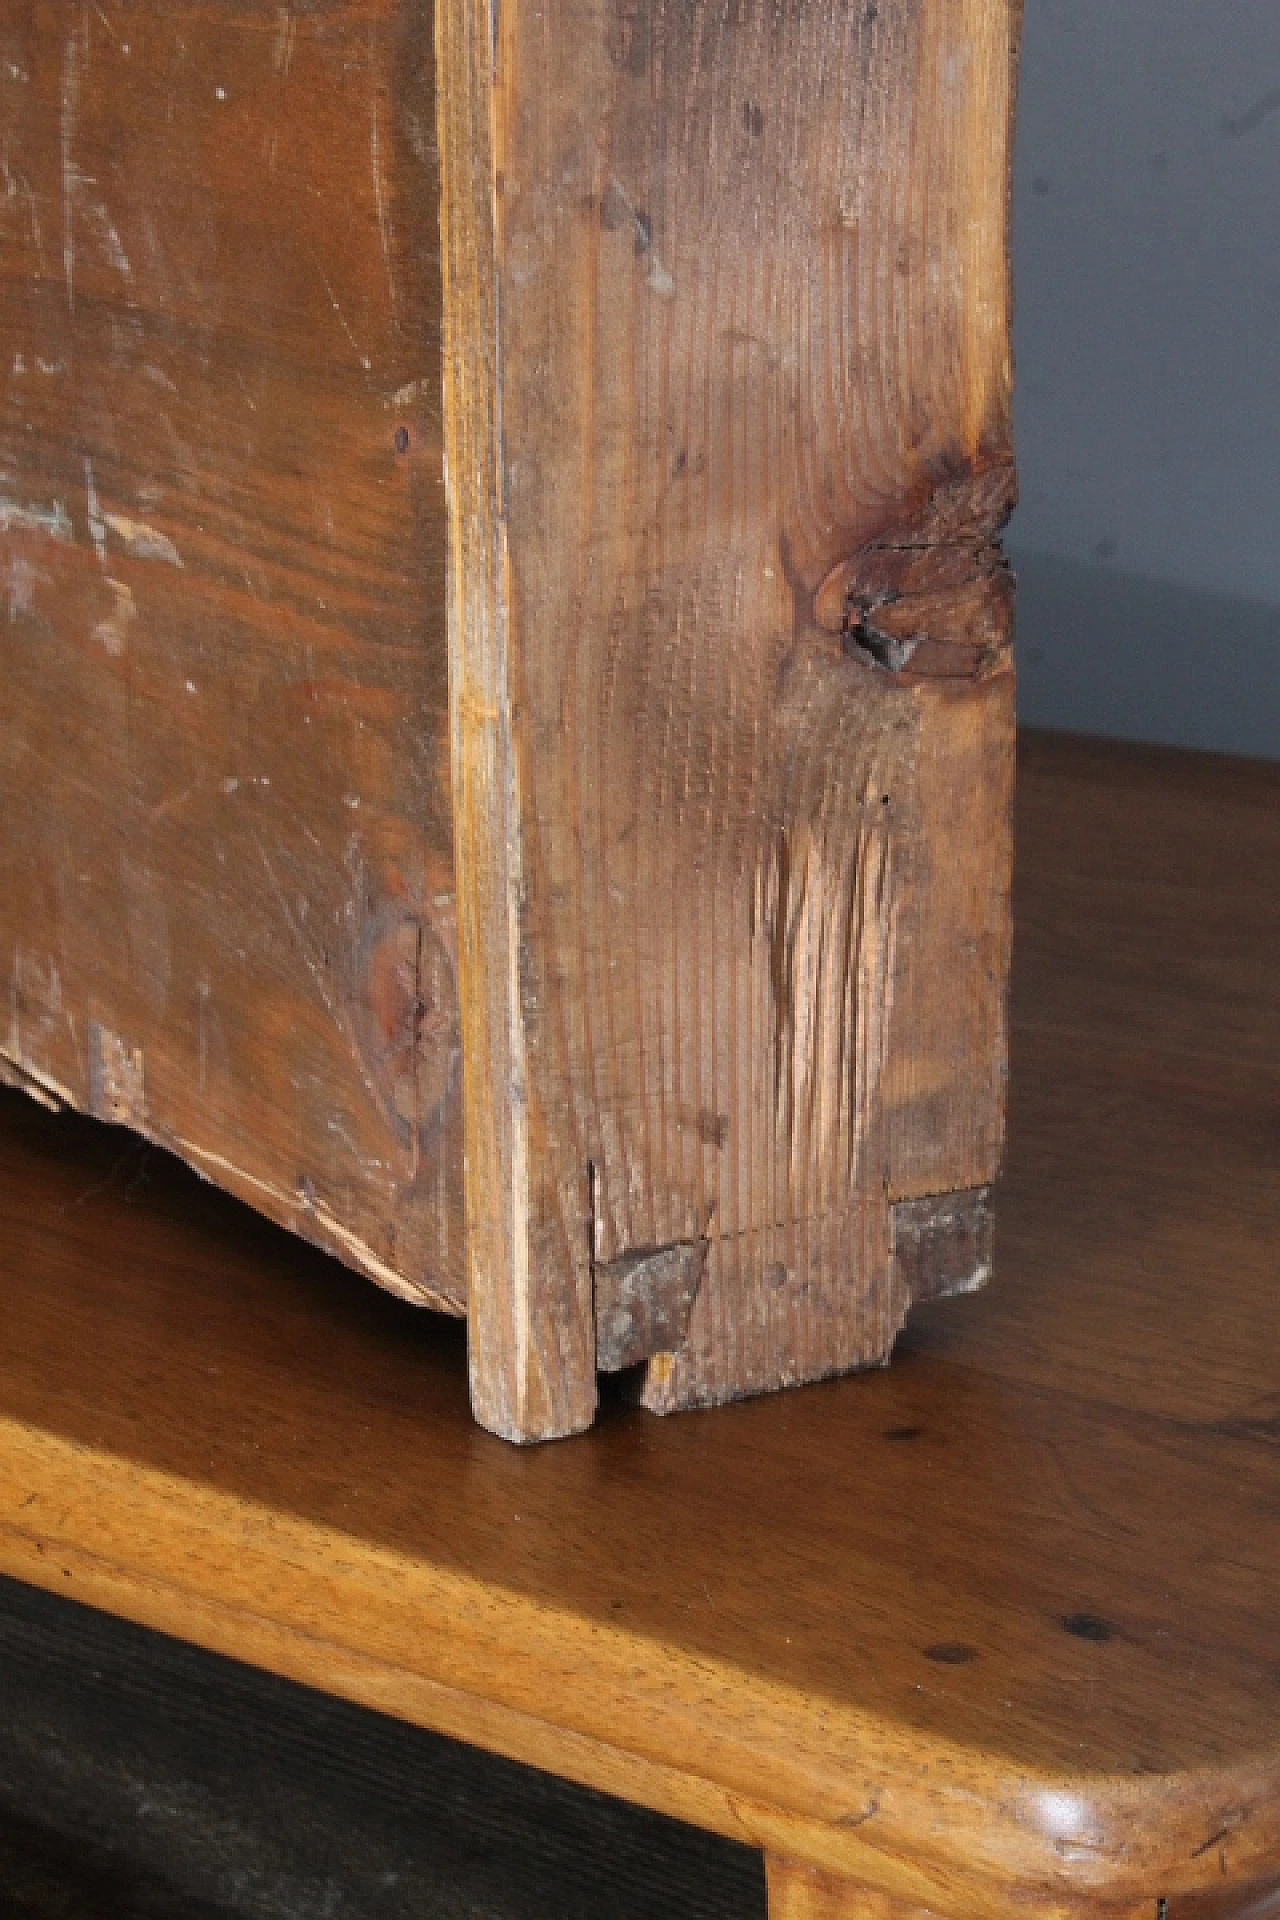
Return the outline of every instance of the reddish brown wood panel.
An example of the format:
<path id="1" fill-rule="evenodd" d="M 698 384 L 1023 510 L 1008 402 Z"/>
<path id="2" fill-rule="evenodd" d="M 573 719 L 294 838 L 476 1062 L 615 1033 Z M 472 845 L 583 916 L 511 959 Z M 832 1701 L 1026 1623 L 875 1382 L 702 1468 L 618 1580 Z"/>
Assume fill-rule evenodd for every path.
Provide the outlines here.
<path id="1" fill-rule="evenodd" d="M 13 0 L 0 24 L 0 591 L 0 699 L 0 1062 L 12 1078 L 163 1139 L 209 1175 L 398 1291 L 456 1309 L 462 1302 L 460 1068 L 447 742 L 436 168 L 430 11 L 415 0 L 293 6 L 231 0 L 212 9 L 178 0 Z"/>

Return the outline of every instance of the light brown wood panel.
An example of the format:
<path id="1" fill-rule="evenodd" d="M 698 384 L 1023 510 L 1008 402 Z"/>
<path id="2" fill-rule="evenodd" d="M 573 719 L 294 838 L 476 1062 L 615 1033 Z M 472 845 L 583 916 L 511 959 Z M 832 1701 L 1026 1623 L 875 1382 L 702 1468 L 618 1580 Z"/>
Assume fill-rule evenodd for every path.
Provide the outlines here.
<path id="1" fill-rule="evenodd" d="M 119 1132 L 0 1099 L 0 1565 L 8 1572 L 763 1846 L 790 1880 L 783 1915 L 1012 1914 L 1120 1920 L 1239 1920 L 1268 1913 L 1280 1850 L 1280 1193 L 1276 1157 L 1280 964 L 1270 880 L 1280 856 L 1280 770 L 1036 739 L 1021 773 L 1009 1167 L 1001 1187 L 995 1285 L 972 1301 L 924 1307 L 890 1370 L 666 1423 L 611 1403 L 595 1432 L 560 1448 L 513 1450 L 468 1418 L 462 1328 L 387 1298 Z M 1197 1008 L 1208 1027 L 1203 1052 L 1184 1045 Z"/>
<path id="2" fill-rule="evenodd" d="M 0 23 L 0 90 L 5 190 L 0 195 L 0 661 L 4 722 L 0 738 L 0 1071 L 177 1147 L 199 1170 L 409 1297 L 462 1310 L 460 1051 L 447 723 L 437 212 L 431 12 L 413 0 L 308 6 L 15 0 Z"/>
<path id="3" fill-rule="evenodd" d="M 539 9 L 467 1 L 439 12 L 453 551 L 452 667 L 466 1047 L 473 1388 L 482 1420 L 514 1438 L 565 1432 L 593 1418 L 592 1271 L 706 1241 L 708 1254 L 683 1345 L 651 1359 L 643 1397 L 664 1411 L 863 1365 L 885 1357 L 910 1302 L 891 1257 L 890 1201 L 986 1184 L 995 1172 L 1002 1126 L 1012 712 L 1008 577 L 994 539 L 1012 498 L 1005 208 L 1017 7 L 1002 0 L 730 5 L 721 0 L 560 0 Z"/>

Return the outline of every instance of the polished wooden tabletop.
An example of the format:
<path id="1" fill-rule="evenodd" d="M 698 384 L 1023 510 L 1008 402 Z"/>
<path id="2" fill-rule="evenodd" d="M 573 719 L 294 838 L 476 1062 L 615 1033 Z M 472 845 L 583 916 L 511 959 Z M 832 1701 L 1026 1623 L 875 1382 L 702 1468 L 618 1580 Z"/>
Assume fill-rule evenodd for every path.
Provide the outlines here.
<path id="1" fill-rule="evenodd" d="M 1001 1909 L 1200 1912 L 1211 1895 L 1280 1878 L 1280 768 L 1032 736 L 1020 756 L 1011 1130 L 992 1287 L 918 1313 L 888 1371 L 667 1422 L 619 1406 L 587 1437 L 531 1451 L 513 1450 L 469 1421 L 461 1328 L 391 1300 L 119 1131 L 0 1100 L 0 1569 L 951 1915 Z"/>

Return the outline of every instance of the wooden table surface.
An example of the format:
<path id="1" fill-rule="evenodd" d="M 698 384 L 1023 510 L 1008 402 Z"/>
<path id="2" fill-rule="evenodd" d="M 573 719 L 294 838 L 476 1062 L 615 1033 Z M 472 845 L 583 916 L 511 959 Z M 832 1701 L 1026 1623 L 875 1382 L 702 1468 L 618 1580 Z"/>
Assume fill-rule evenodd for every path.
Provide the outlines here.
<path id="1" fill-rule="evenodd" d="M 584 1438 L 523 1453 L 479 1431 L 468 1418 L 462 1328 L 391 1300 L 116 1130 L 41 1112 L 16 1094 L 0 1101 L 0 1567 L 6 1572 L 762 1846 L 776 1861 L 774 1909 L 787 1917 L 925 1907 L 946 1916 L 1003 1912 L 1271 1913 L 1280 1864 L 1280 768 L 1031 736 L 1021 752 L 1010 1144 L 990 1291 L 920 1312 L 889 1371 L 667 1422 L 619 1407 Z"/>

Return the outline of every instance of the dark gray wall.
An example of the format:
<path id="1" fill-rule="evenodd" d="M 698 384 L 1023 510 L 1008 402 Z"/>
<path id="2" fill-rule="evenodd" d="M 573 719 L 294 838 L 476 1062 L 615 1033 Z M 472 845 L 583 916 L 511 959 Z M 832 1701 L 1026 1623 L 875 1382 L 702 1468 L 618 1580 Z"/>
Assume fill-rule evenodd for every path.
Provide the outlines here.
<path id="1" fill-rule="evenodd" d="M 1019 624 L 1024 718 L 1091 731 L 1280 756 L 1280 0 L 1026 0 L 1014 200 L 1018 444 L 1023 494 L 1008 542 L 1024 586 Z"/>

